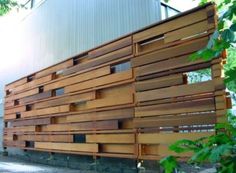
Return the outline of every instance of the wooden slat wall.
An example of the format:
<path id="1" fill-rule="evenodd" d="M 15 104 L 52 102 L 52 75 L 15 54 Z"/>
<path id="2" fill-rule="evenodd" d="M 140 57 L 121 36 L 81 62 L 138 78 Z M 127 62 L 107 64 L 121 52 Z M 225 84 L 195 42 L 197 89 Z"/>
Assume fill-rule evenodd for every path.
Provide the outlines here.
<path id="1" fill-rule="evenodd" d="M 223 80 L 222 66 L 225 61 L 225 56 L 216 57 L 213 61 L 189 61 L 189 55 L 205 46 L 216 26 L 215 6 L 209 4 L 203 7 L 190 11 L 170 20 L 165 21 L 136 32 L 114 41 L 83 53 L 66 61 L 35 73 L 5 86 L 6 95 L 5 100 L 5 112 L 4 147 L 16 147 L 24 149 L 100 156 L 142 159 L 157 159 L 170 153 L 167 146 L 176 140 L 183 138 L 188 139 L 193 139 L 214 134 L 214 124 L 223 120 L 222 116 L 230 105 L 230 99 L 225 91 Z M 208 81 L 190 84 L 186 73 L 210 67 L 212 74 L 212 79 Z"/>

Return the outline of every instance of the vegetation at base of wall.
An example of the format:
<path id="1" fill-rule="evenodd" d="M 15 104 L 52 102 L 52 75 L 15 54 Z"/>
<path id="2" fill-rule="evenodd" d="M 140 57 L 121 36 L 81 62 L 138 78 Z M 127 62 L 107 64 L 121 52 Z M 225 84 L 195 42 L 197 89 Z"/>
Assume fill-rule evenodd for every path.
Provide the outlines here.
<path id="1" fill-rule="evenodd" d="M 195 141 L 183 139 L 176 142 L 168 147 L 168 148 L 178 154 L 191 151 L 192 155 L 188 161 L 188 164 L 194 164 L 200 165 L 204 163 L 210 163 L 216 166 L 217 172 L 222 173 L 234 173 L 236 169 L 236 117 L 230 109 L 226 115 L 227 119 L 227 122 L 218 124 L 215 125 L 216 134 L 209 137 L 205 137 L 195 140 Z M 193 60 L 199 59 L 210 60 L 221 55 L 222 51 L 228 50 L 228 57 L 227 62 L 224 67 L 225 69 L 225 83 L 227 88 L 232 94 L 232 98 L 235 99 L 236 85 L 236 48 L 235 50 L 236 42 L 236 0 L 220 0 L 218 1 L 210 1 L 216 3 L 218 11 L 222 13 L 219 18 L 218 23 L 217 29 L 211 37 L 206 47 L 203 49 L 191 55 L 190 59 Z M 160 161 L 161 166 L 164 167 L 165 173 L 182 172 L 178 162 L 178 157 L 172 156 L 167 156 Z M 201 3 L 202 4 L 209 2 L 209 0 L 202 0 Z"/>

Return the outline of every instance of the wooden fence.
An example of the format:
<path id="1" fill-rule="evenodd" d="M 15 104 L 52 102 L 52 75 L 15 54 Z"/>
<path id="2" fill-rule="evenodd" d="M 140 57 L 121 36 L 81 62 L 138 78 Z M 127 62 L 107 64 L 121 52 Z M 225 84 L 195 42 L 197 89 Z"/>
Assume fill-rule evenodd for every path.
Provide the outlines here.
<path id="1" fill-rule="evenodd" d="M 214 5 L 207 4 L 153 25 L 78 55 L 65 61 L 37 72 L 5 86 L 5 111 L 4 146 L 32 150 L 98 156 L 140 159 L 156 159 L 172 153 L 167 149 L 169 144 L 179 139 L 193 139 L 214 134 L 214 123 L 224 120 L 224 115 L 230 104 L 230 100 L 224 86 L 222 72 L 222 65 L 225 61 L 225 55 L 223 54 L 211 61 L 190 61 L 188 56 L 206 46 L 210 35 L 214 32 L 217 20 Z M 190 82 L 191 75 L 202 69 L 208 69 L 210 73 L 210 78 L 203 77 L 204 81 Z"/>

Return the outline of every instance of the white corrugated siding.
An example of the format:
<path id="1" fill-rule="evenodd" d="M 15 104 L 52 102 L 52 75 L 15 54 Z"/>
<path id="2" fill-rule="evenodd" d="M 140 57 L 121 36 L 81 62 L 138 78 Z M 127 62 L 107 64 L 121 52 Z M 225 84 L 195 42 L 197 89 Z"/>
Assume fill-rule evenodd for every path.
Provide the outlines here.
<path id="1" fill-rule="evenodd" d="M 66 59 L 74 55 L 98 45 L 121 36 L 150 24 L 156 22 L 160 19 L 159 0 L 47 0 L 32 11 L 16 28 L 12 28 L 11 32 L 7 34 L 7 42 L 3 44 L 5 48 L 1 48 L 8 51 L 6 52 L 3 58 L 5 62 L 11 60 L 12 62 L 0 69 L 0 79 L 1 77 L 0 88 L 1 98 L 3 98 L 3 86 L 6 84 L 26 75 Z M 0 116 L 2 113 L 0 105 Z"/>

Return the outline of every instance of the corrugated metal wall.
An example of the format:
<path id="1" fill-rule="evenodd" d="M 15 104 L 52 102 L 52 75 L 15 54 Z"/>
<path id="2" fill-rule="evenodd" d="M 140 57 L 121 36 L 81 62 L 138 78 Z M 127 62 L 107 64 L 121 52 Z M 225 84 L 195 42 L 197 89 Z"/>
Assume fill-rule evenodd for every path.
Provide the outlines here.
<path id="1" fill-rule="evenodd" d="M 7 41 L 3 45 L 1 53 L 5 52 L 1 60 L 5 62 L 4 68 L 0 68 L 0 102 L 4 95 L 3 88 L 5 84 L 13 81 L 21 77 L 66 59 L 85 50 L 89 49 L 108 41 L 160 20 L 160 11 L 159 0 L 47 0 L 37 8 L 33 9 L 31 13 L 25 17 L 23 21 L 7 33 L 4 33 Z M 2 106 L 0 106 L 0 117 L 3 113 Z"/>
<path id="2" fill-rule="evenodd" d="M 133 31 L 157 21 L 160 20 L 159 0 L 46 0 L 42 5 L 35 9 L 20 23 L 18 27 L 14 29 L 14 33 L 11 33 L 11 41 L 8 46 L 12 47 L 13 52 L 9 53 L 7 58 L 12 58 L 16 62 L 13 71 L 10 73 L 14 76 L 10 78 L 8 73 L 6 79 L 8 83 L 22 76 L 51 65 L 83 51 Z M 15 74 L 15 70 L 17 70 L 18 74 Z"/>

